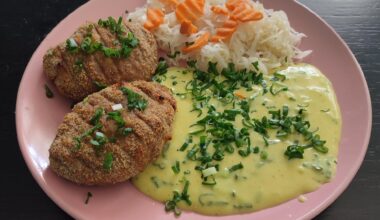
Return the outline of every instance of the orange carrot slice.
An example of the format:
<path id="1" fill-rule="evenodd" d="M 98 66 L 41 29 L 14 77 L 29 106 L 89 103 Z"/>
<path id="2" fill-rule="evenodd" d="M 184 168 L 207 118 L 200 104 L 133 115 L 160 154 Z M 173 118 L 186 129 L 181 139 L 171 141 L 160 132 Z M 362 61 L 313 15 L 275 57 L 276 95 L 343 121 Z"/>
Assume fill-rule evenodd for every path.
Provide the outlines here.
<path id="1" fill-rule="evenodd" d="M 200 17 L 204 15 L 204 10 L 205 0 L 186 0 L 182 3 L 178 4 L 175 11 L 177 19 L 178 19 L 180 23 L 181 23 L 187 20 L 191 21 L 195 21 L 196 20 Z"/>
<path id="2" fill-rule="evenodd" d="M 263 18 L 263 14 L 260 12 L 253 12 L 255 13 L 251 13 L 246 16 L 240 18 L 239 20 L 243 22 L 254 21 L 261 20 Z"/>
<path id="3" fill-rule="evenodd" d="M 227 8 L 231 11 L 233 11 L 239 4 L 243 3 L 247 3 L 247 1 L 245 0 L 228 0 L 225 4 Z"/>
<path id="4" fill-rule="evenodd" d="M 198 28 L 189 21 L 185 21 L 181 23 L 180 32 L 182 34 L 188 35 L 196 33 L 198 30 Z"/>
<path id="5" fill-rule="evenodd" d="M 217 42 L 221 41 L 226 40 L 231 37 L 234 32 L 236 31 L 238 24 L 238 22 L 230 19 L 229 19 L 224 22 L 223 26 L 216 29 L 216 35 L 215 35 L 211 38 L 211 42 Z"/>
<path id="6" fill-rule="evenodd" d="M 150 31 L 151 30 L 153 30 L 155 26 L 151 21 L 147 20 L 144 24 L 144 28 Z"/>
<path id="7" fill-rule="evenodd" d="M 235 28 L 228 28 L 220 27 L 222 28 L 218 28 L 217 31 L 217 35 L 224 37 L 229 36 L 237 29 Z"/>
<path id="8" fill-rule="evenodd" d="M 245 99 L 246 98 L 243 94 L 238 91 L 237 92 L 236 91 L 234 95 L 239 98 L 241 99 Z"/>
<path id="9" fill-rule="evenodd" d="M 239 23 L 233 20 L 229 19 L 225 21 L 223 25 L 223 27 L 231 27 L 229 28 L 233 27 L 236 27 L 238 24 Z"/>
<path id="10" fill-rule="evenodd" d="M 207 44 L 210 37 L 210 33 L 206 32 L 206 33 L 199 37 L 194 43 L 194 44 L 188 46 L 183 48 L 182 51 L 182 52 L 187 53 L 192 52 L 192 51 L 200 49 Z"/>
<path id="11" fill-rule="evenodd" d="M 215 35 L 211 38 L 211 42 L 215 42 L 226 40 L 231 37 L 234 32 L 236 31 L 236 27 L 234 28 L 230 28 L 220 27 L 222 28 L 217 28 L 217 32 L 216 35 Z"/>
<path id="12" fill-rule="evenodd" d="M 227 5 L 231 12 L 231 18 L 235 20 L 240 20 L 238 21 L 245 22 L 259 20 L 263 18 L 263 14 L 260 12 L 256 12 L 252 6 L 245 0 L 230 0 L 225 4 Z"/>
<path id="13" fill-rule="evenodd" d="M 160 25 L 164 22 L 164 14 L 162 10 L 157 8 L 148 8 L 147 11 L 147 20 L 144 24 L 144 26 L 147 30 L 151 31 L 158 27 Z"/>
<path id="14" fill-rule="evenodd" d="M 229 11 L 228 16 L 229 14 L 229 19 L 224 22 L 223 26 L 216 29 L 216 35 L 211 37 L 211 42 L 217 42 L 221 41 L 226 40 L 231 37 L 236 30 L 240 22 L 245 22 L 259 20 L 263 18 L 263 14 L 260 12 L 256 12 L 248 0 L 227 0 L 226 4 L 225 2 L 226 7 Z"/>
<path id="15" fill-rule="evenodd" d="M 225 8 L 223 8 L 219 6 L 212 6 L 211 8 L 211 12 L 212 10 L 215 14 L 224 15 L 228 15 L 229 13 L 227 9 Z"/>
<path id="16" fill-rule="evenodd" d="M 202 2 L 203 1 L 191 0 L 185 0 L 185 3 L 189 9 L 193 11 L 197 14 L 203 14 L 204 1 Z"/>
<path id="17" fill-rule="evenodd" d="M 210 41 L 215 43 L 221 41 L 225 40 L 225 38 L 221 36 L 215 35 L 211 37 Z"/>
<path id="18" fill-rule="evenodd" d="M 176 9 L 176 12 L 182 13 L 186 20 L 189 20 L 194 21 L 198 19 L 197 12 L 191 9 L 190 9 L 188 5 L 183 3 L 184 4 L 179 4 Z M 183 22 L 182 20 L 181 22 Z"/>

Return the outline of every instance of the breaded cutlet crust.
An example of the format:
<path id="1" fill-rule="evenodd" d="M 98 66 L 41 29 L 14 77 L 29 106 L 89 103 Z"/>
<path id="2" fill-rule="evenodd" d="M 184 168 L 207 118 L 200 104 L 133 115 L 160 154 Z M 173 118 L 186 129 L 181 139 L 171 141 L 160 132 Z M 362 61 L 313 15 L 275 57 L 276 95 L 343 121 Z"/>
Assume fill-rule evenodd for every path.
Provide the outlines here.
<path id="1" fill-rule="evenodd" d="M 176 109 L 176 103 L 169 90 L 165 87 L 159 84 L 145 81 L 136 81 L 129 83 L 119 83 L 93 94 L 88 96 L 85 100 L 75 105 L 72 111 L 65 116 L 63 121 L 59 127 L 55 138 L 49 150 L 50 168 L 59 175 L 69 180 L 79 184 L 88 185 L 105 185 L 125 181 L 143 171 L 145 167 L 159 156 L 164 144 L 171 139 L 171 127 Z M 104 145 L 104 149 L 99 154 L 89 142 L 91 137 L 84 138 L 79 149 L 75 148 L 75 142 L 74 138 L 82 134 L 87 130 L 94 126 L 89 122 L 98 107 L 103 107 L 105 114 L 100 118 L 100 122 L 103 126 L 99 131 L 103 133 L 108 137 L 117 137 L 116 142 L 112 143 L 108 142 Z M 112 106 L 116 104 L 121 104 L 125 107 L 120 111 L 125 122 L 125 127 L 133 128 L 133 132 L 126 136 L 116 135 L 117 129 L 116 122 L 107 118 L 106 113 L 113 111 Z M 139 94 L 149 102 L 146 109 L 141 111 L 137 109 L 130 110 L 126 107 L 128 103 L 126 96 L 120 90 L 121 85 Z M 105 152 L 112 152 L 113 156 L 113 162 L 111 170 L 107 171 L 103 167 Z"/>
<path id="2" fill-rule="evenodd" d="M 118 82 L 140 80 L 150 81 L 158 63 L 158 53 L 156 40 L 153 35 L 139 24 L 134 22 L 124 21 L 123 24 L 127 32 L 132 32 L 139 41 L 138 47 L 134 48 L 128 58 L 117 58 L 107 57 L 100 51 L 89 54 L 79 51 L 75 53 L 69 52 L 66 47 L 66 43 L 62 43 L 55 47 L 48 50 L 43 59 L 43 65 L 44 71 L 48 78 L 54 83 L 61 94 L 75 101 L 80 101 L 88 95 L 99 90 L 95 83 L 100 83 L 107 86 Z M 99 42 L 110 48 L 116 48 L 120 47 L 114 44 L 117 37 L 115 33 L 111 33 L 109 29 L 102 27 L 95 23 L 88 22 L 88 23 L 79 27 L 71 37 L 80 46 L 85 37 L 90 35 L 93 42 Z M 82 67 L 78 68 L 77 64 L 78 60 L 82 63 Z M 91 27 L 89 35 L 89 26 Z"/>

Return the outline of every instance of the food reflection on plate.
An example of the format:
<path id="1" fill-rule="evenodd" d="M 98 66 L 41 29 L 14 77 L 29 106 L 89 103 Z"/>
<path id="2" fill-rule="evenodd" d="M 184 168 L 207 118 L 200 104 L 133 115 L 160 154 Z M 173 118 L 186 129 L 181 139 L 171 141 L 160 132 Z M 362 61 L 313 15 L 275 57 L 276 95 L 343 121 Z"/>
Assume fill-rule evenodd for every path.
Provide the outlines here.
<path id="1" fill-rule="evenodd" d="M 65 116 L 49 151 L 50 167 L 59 175 L 78 184 L 89 185 L 102 185 L 118 183 L 132 178 L 133 184 L 145 194 L 165 204 L 165 210 L 180 216 L 181 208 L 208 215 L 224 215 L 251 212 L 270 207 L 315 190 L 332 179 L 335 174 L 341 129 L 341 119 L 339 107 L 331 83 L 316 67 L 299 61 L 312 52 L 297 49 L 304 35 L 291 28 L 285 12 L 266 9 L 261 3 L 244 0 L 149 0 L 146 5 L 118 19 L 110 17 L 97 23 L 86 23 L 63 43 L 48 51 L 44 58 L 44 71 L 61 94 L 77 102 L 72 111 Z"/>

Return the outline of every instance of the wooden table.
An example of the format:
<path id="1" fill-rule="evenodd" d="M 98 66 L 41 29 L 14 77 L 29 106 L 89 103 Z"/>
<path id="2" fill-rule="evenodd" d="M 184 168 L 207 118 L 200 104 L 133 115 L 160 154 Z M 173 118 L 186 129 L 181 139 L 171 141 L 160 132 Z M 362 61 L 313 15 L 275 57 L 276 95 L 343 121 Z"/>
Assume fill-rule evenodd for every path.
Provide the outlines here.
<path id="1" fill-rule="evenodd" d="M 70 217 L 50 200 L 35 182 L 28 170 L 20 153 L 15 130 L 15 106 L 17 90 L 25 67 L 35 49 L 49 31 L 62 19 L 86 0 L 19 0 L 17 1 L 5 1 L 0 8 L 0 94 L 1 98 L 0 111 L 0 170 L 0 219 L 70 219 Z M 371 92 L 373 109 L 373 125 L 372 136 L 367 154 L 364 162 L 356 177 L 347 190 L 327 209 L 315 219 L 377 219 L 380 214 L 380 78 L 380 0 L 300 0 L 306 5 L 323 17 L 346 41 L 357 58 L 363 69 Z"/>

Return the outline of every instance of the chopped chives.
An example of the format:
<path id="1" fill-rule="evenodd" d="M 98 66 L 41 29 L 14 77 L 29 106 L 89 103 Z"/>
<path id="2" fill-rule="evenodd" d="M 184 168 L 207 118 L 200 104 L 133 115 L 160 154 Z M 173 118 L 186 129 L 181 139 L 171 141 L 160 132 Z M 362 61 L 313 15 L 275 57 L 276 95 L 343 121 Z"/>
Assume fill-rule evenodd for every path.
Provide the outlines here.
<path id="1" fill-rule="evenodd" d="M 229 168 L 229 172 L 233 172 L 237 170 L 242 169 L 244 167 L 242 163 L 240 162 L 241 163 L 236 164 Z"/>

